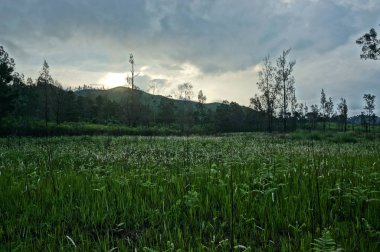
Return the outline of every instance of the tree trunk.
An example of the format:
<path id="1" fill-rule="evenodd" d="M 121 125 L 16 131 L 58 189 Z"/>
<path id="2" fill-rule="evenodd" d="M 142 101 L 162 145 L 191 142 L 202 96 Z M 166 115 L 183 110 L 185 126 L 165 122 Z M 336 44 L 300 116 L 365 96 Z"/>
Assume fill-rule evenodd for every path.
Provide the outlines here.
<path id="1" fill-rule="evenodd" d="M 44 100 L 45 120 L 45 125 L 47 131 L 48 117 L 48 101 L 47 88 L 47 84 L 45 83 L 44 93 L 45 97 L 44 97 L 45 99 Z"/>
<path id="2" fill-rule="evenodd" d="M 286 132 L 286 82 L 284 79 L 283 83 L 284 87 L 283 92 L 283 131 Z"/>

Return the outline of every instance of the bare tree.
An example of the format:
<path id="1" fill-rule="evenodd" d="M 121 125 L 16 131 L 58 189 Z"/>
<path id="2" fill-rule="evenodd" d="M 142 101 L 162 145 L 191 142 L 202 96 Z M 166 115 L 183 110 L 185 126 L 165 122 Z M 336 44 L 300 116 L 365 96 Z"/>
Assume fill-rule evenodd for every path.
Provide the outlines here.
<path id="1" fill-rule="evenodd" d="M 135 88 L 134 82 L 135 76 L 134 65 L 135 63 L 133 54 L 131 53 L 130 55 L 129 62 L 131 65 L 131 70 L 130 68 L 131 76 L 128 76 L 127 79 L 128 84 L 130 85 L 132 90 L 136 89 Z"/>
<path id="2" fill-rule="evenodd" d="M 139 90 L 135 83 L 135 77 L 139 75 L 135 73 L 135 62 L 133 54 L 131 53 L 129 58 L 129 62 L 131 65 L 131 70 L 130 68 L 131 75 L 127 77 L 127 83 L 129 84 L 130 88 L 130 89 L 127 96 L 126 107 L 127 117 L 129 126 L 134 125 L 136 125 L 140 113 L 139 113 L 141 108 L 140 105 L 139 97 L 140 93 L 135 90 Z"/>
<path id="3" fill-rule="evenodd" d="M 177 90 L 178 88 L 177 98 L 181 100 L 187 101 L 191 100 L 194 94 L 193 91 L 193 87 L 191 83 L 189 82 L 185 82 L 187 83 L 179 84 Z"/>
<path id="4" fill-rule="evenodd" d="M 277 59 L 277 72 L 275 77 L 281 91 L 282 98 L 282 102 L 281 115 L 283 119 L 283 127 L 284 133 L 287 129 L 287 122 L 286 120 L 289 115 L 287 111 L 290 99 L 290 95 L 293 90 L 295 81 L 294 77 L 292 75 L 296 62 L 292 61 L 288 62 L 287 57 L 292 49 L 288 49 L 283 51 L 282 55 Z"/>
<path id="5" fill-rule="evenodd" d="M 148 86 L 147 92 L 148 92 L 153 95 L 156 95 L 160 93 L 162 86 L 165 83 L 162 83 L 162 80 L 158 79 L 154 79 L 152 80 L 151 80 Z"/>
<path id="6" fill-rule="evenodd" d="M 338 105 L 338 107 L 339 115 L 343 123 L 343 127 L 345 133 L 347 129 L 347 127 L 348 111 L 348 107 L 346 101 L 346 99 L 342 98 L 341 97 L 341 101 Z"/>
<path id="7" fill-rule="evenodd" d="M 265 111 L 267 119 L 267 129 L 270 133 L 272 130 L 272 120 L 275 109 L 275 104 L 276 98 L 279 92 L 279 85 L 275 78 L 275 68 L 272 64 L 268 55 L 264 59 L 263 68 L 259 71 L 258 76 L 259 74 L 259 81 L 255 84 L 257 84 L 258 88 L 261 92 L 260 96 L 257 95 L 253 98 L 251 98 L 251 103 L 257 110 L 261 111 Z"/>

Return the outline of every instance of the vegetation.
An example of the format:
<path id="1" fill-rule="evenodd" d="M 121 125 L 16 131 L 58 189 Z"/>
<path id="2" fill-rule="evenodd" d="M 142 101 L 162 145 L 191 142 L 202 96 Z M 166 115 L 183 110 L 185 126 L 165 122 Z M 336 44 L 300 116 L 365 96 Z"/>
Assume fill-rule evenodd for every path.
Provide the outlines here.
<path id="1" fill-rule="evenodd" d="M 380 55 L 380 41 L 377 36 L 377 33 L 374 28 L 371 28 L 369 32 L 365 34 L 356 41 L 357 44 L 362 46 L 362 52 L 360 56 L 361 58 L 366 60 L 369 59 L 374 60 L 378 60 L 378 59 Z"/>
<path id="2" fill-rule="evenodd" d="M 64 90 L 61 83 L 51 77 L 48 63 L 44 61 L 39 77 L 34 81 L 16 72 L 14 61 L 0 45 L 0 136 L 0 178 L 0 250 L 29 251 L 51 250 L 56 251 L 80 250 L 87 251 L 276 251 L 380 251 L 380 165 L 380 138 L 375 111 L 375 95 L 364 94 L 363 113 L 349 118 L 347 101 L 342 97 L 335 112 L 333 99 L 322 88 L 320 103 L 309 106 L 297 102 L 294 71 L 295 62 L 287 59 L 290 49 L 283 52 L 274 65 L 268 56 L 264 60 L 257 85 L 260 93 L 251 98 L 251 108 L 227 101 L 208 104 L 206 95 L 200 89 L 197 102 L 192 100 L 194 95 L 193 85 L 187 82 L 179 85 L 174 98 L 154 95 L 156 87 L 153 82 L 150 88 L 152 95 L 139 90 L 135 82 L 135 58 L 130 54 L 131 74 L 127 81 L 130 86 L 104 90 L 82 87 Z M 378 59 L 377 33 L 371 30 L 369 35 L 364 35 L 357 43 L 363 46 L 362 59 Z M 267 131 L 273 134 L 248 133 L 252 131 Z M 224 132 L 247 132 L 230 134 Z"/>
<path id="3" fill-rule="evenodd" d="M 356 141 L 322 139 L 315 141 L 292 135 L 268 135 L 247 133 L 209 137 L 105 137 L 0 138 L 0 188 L 0 246 L 0 250 L 29 251 L 51 250 L 112 251 L 228 251 L 232 247 L 236 251 L 334 251 L 341 249 L 348 251 L 380 251 L 380 195 L 378 189 L 380 185 L 380 148 L 379 139 L 367 140 L 354 135 L 349 136 Z"/>
<path id="4" fill-rule="evenodd" d="M 251 98 L 251 108 L 242 106 L 234 102 L 224 101 L 220 103 L 206 103 L 207 98 L 201 89 L 198 93 L 198 102 L 193 101 L 194 92 L 192 83 L 179 84 L 175 95 L 175 99 L 154 94 L 157 85 L 153 83 L 150 88 L 152 94 L 139 90 L 135 82 L 135 62 L 134 55 L 130 54 L 131 73 L 127 80 L 129 87 L 119 87 L 108 90 L 96 90 L 87 86 L 79 87 L 75 90 L 68 89 L 64 90 L 61 83 L 51 76 L 49 64 L 44 61 L 39 77 L 34 81 L 16 72 L 14 60 L 0 46 L 0 135 L 27 135 L 31 136 L 52 135 L 111 134 L 115 135 L 126 134 L 156 135 L 169 134 L 211 134 L 227 132 L 245 132 L 249 131 L 288 132 L 299 129 L 318 130 L 326 130 L 326 126 L 339 125 L 335 130 L 346 131 L 349 122 L 347 102 L 343 97 L 335 113 L 332 97 L 327 99 L 323 88 L 321 95 L 321 105 L 311 105 L 309 112 L 307 104 L 298 104 L 295 91 L 295 78 L 292 74 L 296 63 L 287 59 L 290 49 L 283 52 L 273 66 L 269 56 L 264 59 L 263 66 L 259 74 L 258 88 L 260 93 Z M 375 114 L 375 96 L 371 94 L 364 94 L 365 107 L 359 121 L 350 122 L 362 125 L 355 130 L 371 131 L 376 128 L 379 119 Z M 95 123 L 100 127 L 94 127 Z"/>

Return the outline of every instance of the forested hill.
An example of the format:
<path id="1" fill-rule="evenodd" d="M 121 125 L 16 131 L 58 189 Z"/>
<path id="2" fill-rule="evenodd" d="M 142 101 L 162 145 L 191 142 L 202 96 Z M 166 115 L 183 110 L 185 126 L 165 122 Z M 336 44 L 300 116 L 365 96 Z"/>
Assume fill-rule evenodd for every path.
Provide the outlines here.
<path id="1" fill-rule="evenodd" d="M 107 89 L 80 89 L 75 91 L 76 95 L 93 99 L 96 99 L 97 96 L 102 96 L 102 97 L 120 104 L 127 100 L 132 98 L 131 89 L 127 87 L 120 86 L 115 88 Z M 195 101 L 189 100 L 187 101 L 175 99 L 170 96 L 154 95 L 137 89 L 132 91 L 139 97 L 140 102 L 153 108 L 160 104 L 162 102 L 168 102 L 172 101 L 175 107 L 179 106 L 183 103 L 188 103 L 192 105 L 195 110 L 199 103 Z M 212 103 L 204 103 L 203 105 L 205 109 L 215 112 L 217 108 L 222 103 L 214 102 Z M 245 109 L 251 109 L 249 108 L 245 107 Z"/>
<path id="2" fill-rule="evenodd" d="M 177 99 L 156 95 L 152 95 L 140 90 L 123 87 L 118 87 L 107 90 L 92 89 L 84 88 L 73 91 L 63 89 L 61 85 L 54 83 L 54 85 L 40 80 L 35 83 L 28 80 L 26 84 L 22 78 L 14 78 L 12 85 L 6 85 L 3 95 L 7 105 L 0 113 L 0 135 L 15 134 L 40 134 L 48 127 L 56 127 L 65 123 L 86 123 L 104 125 L 117 125 L 121 127 L 140 128 L 150 128 L 153 134 L 166 130 L 182 133 L 189 132 L 200 133 L 229 132 L 263 130 L 265 125 L 263 114 L 233 102 L 213 103 L 206 103 L 206 98 L 195 101 L 189 99 L 193 96 L 191 88 L 186 90 Z M 76 128 L 75 134 L 80 131 Z"/>
<path id="3" fill-rule="evenodd" d="M 185 130 L 209 132 L 222 131 L 244 131 L 262 128 L 263 120 L 263 114 L 252 109 L 233 102 L 224 101 L 223 103 L 205 103 L 205 100 L 199 99 L 196 101 L 190 100 L 190 96 L 180 95 L 180 99 L 176 99 L 159 95 L 153 95 L 137 89 L 133 89 L 125 87 L 117 87 L 108 90 L 96 89 L 80 89 L 75 92 L 78 100 L 86 101 L 87 106 L 92 106 L 97 108 L 93 112 L 93 117 L 86 119 L 102 123 L 112 121 L 129 125 L 130 126 L 150 126 L 155 125 L 175 127 L 181 131 Z"/>

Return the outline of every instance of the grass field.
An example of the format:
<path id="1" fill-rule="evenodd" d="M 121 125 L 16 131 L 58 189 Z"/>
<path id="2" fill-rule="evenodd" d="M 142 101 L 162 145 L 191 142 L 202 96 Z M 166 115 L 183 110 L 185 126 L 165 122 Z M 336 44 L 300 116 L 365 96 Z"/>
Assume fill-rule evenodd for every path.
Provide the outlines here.
<path id="1" fill-rule="evenodd" d="M 380 141 L 359 138 L 354 141 L 318 141 L 295 137 L 259 134 L 235 134 L 216 137 L 73 137 L 33 138 L 0 138 L 0 251 L 232 251 L 297 251 L 380 251 Z"/>

